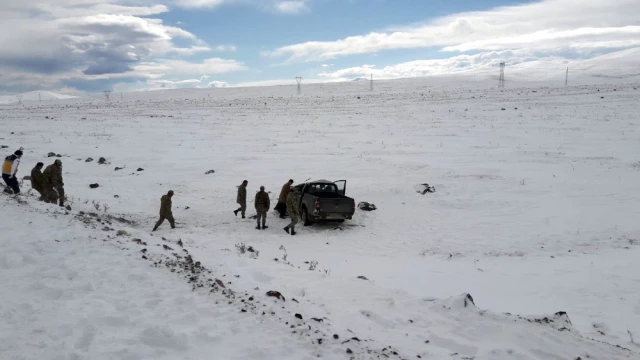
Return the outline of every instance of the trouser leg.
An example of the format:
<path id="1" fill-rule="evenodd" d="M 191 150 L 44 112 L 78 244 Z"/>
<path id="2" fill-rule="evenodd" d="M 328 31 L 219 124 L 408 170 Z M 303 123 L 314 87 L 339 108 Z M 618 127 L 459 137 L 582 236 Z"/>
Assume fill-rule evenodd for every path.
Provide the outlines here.
<path id="1" fill-rule="evenodd" d="M 169 222 L 171 226 L 171 228 L 175 228 L 175 221 L 172 214 L 167 215 L 166 217 Z"/>
<path id="2" fill-rule="evenodd" d="M 164 222 L 165 218 L 164 216 L 160 216 L 160 217 L 153 229 L 153 231 L 157 230 L 158 227 Z"/>

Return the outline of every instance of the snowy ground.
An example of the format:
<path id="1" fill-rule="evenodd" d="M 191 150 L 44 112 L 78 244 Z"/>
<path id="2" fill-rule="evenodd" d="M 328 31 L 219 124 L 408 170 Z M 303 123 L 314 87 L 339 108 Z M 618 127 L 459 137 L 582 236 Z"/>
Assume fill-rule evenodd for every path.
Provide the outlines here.
<path id="1" fill-rule="evenodd" d="M 295 87 L 182 90 L 113 95 L 109 104 L 99 97 L 0 106 L 0 145 L 25 148 L 21 176 L 52 152 L 62 155 L 66 189 L 73 202 L 70 214 L 28 198 L 22 206 L 10 197 L 0 198 L 0 229 L 3 252 L 0 258 L 2 285 L 0 352 L 11 358 L 158 358 L 273 358 L 374 358 L 383 354 L 397 358 L 508 359 L 609 359 L 640 358 L 640 278 L 640 226 L 637 222 L 640 172 L 640 83 L 618 83 L 564 87 L 535 84 L 499 91 L 477 81 L 433 83 L 425 79 L 379 82 L 371 93 L 365 83 L 305 86 L 303 96 L 295 96 Z M 236 185 L 247 178 L 251 195 L 261 185 L 267 186 L 274 204 L 282 184 L 292 177 L 297 183 L 309 178 L 347 179 L 347 195 L 378 205 L 377 212 L 357 212 L 354 221 L 301 228 L 295 238 L 280 230 L 287 223 L 270 214 L 268 231 L 257 232 L 252 221 L 234 217 Z M 185 260 L 177 241 L 206 269 L 190 282 L 163 265 L 174 252 Z M 174 189 L 174 212 L 179 228 L 171 231 L 166 224 L 151 235 L 161 194 Z M 541 324 L 517 317 L 540 319 L 565 310 L 572 323 Z M 78 210 L 129 219 L 130 224 L 78 215 Z M 426 182 L 436 187 L 436 194 L 419 195 L 413 186 Z M 235 247 L 242 242 L 260 252 L 241 254 Z M 282 292 L 285 302 L 264 295 L 269 289 Z M 226 288 L 212 287 L 208 279 L 222 279 Z M 465 301 L 464 294 L 471 293 L 477 308 Z M 205 280 L 204 286 L 191 293 L 192 284 Z M 98 157 L 106 157 L 109 165 L 97 165 Z M 115 236 L 116 230 L 127 230 L 128 236 Z"/>

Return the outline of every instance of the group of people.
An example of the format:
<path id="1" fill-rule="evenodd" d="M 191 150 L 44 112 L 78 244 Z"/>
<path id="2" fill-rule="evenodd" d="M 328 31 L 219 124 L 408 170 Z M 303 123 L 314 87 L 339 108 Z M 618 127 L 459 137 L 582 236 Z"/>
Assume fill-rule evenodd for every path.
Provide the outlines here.
<path id="1" fill-rule="evenodd" d="M 294 181 L 290 179 L 282 188 L 279 196 L 277 204 L 274 209 L 279 212 L 280 218 L 285 219 L 287 212 L 290 217 L 291 221 L 283 230 L 292 235 L 296 235 L 295 226 L 298 222 L 298 203 L 295 192 L 291 191 Z M 268 194 L 265 190 L 265 186 L 261 186 L 259 191 L 255 194 L 254 204 L 257 215 L 257 224 L 256 229 L 261 230 L 267 229 L 266 222 L 267 213 L 270 207 L 270 199 Z M 246 217 L 247 201 L 247 191 L 248 181 L 244 180 L 238 188 L 237 195 L 237 203 L 241 206 L 232 212 L 237 216 L 239 212 L 244 219 Z"/>
<path id="2" fill-rule="evenodd" d="M 39 200 L 49 203 L 58 203 L 60 207 L 64 206 L 65 197 L 64 192 L 64 185 L 62 175 L 62 160 L 56 159 L 53 164 L 48 165 L 43 172 L 44 163 L 38 162 L 31 172 L 30 180 L 33 189 L 40 194 Z M 17 195 L 21 193 L 19 183 L 17 176 L 21 159 L 24 153 L 21 148 L 12 154 L 6 157 L 2 167 L 2 177 L 7 186 L 3 192 Z"/>
<path id="3" fill-rule="evenodd" d="M 287 212 L 290 217 L 291 221 L 283 230 L 292 235 L 296 235 L 295 227 L 298 222 L 299 207 L 297 198 L 294 191 L 292 191 L 293 180 L 290 180 L 282 187 L 275 210 L 279 212 L 281 218 L 286 218 Z M 254 204 L 256 212 L 257 224 L 256 229 L 261 230 L 267 229 L 266 222 L 267 213 L 270 207 L 270 198 L 263 185 L 261 186 L 254 199 Z M 152 231 L 156 231 L 161 224 L 168 219 L 172 229 L 175 228 L 175 221 L 171 210 L 172 204 L 173 191 L 169 189 L 168 193 L 162 196 L 159 215 L 159 219 L 156 223 Z M 244 180 L 238 188 L 237 195 L 237 203 L 241 206 L 233 211 L 236 216 L 240 213 L 243 219 L 246 218 L 247 202 L 247 191 L 248 181 Z"/>

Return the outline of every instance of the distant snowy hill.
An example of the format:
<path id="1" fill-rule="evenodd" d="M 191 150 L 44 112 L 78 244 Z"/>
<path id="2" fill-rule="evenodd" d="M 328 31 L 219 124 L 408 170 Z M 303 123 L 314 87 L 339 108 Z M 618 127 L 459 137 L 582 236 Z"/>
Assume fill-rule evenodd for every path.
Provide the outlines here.
<path id="1" fill-rule="evenodd" d="M 31 101 L 43 101 L 60 100 L 67 99 L 76 98 L 76 96 L 66 95 L 52 92 L 48 91 L 33 91 L 15 95 L 6 95 L 0 96 L 0 104 L 15 104 L 20 102 L 20 99 L 22 102 Z"/>

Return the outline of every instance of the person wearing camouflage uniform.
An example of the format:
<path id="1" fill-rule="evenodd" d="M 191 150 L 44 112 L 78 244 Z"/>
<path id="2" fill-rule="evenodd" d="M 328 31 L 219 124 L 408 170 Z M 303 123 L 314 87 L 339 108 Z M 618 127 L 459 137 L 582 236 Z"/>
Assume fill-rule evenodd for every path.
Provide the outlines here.
<path id="1" fill-rule="evenodd" d="M 161 205 L 159 215 L 160 217 L 152 231 L 156 231 L 160 225 L 164 222 L 165 219 L 169 221 L 172 229 L 175 229 L 175 221 L 171 211 L 172 203 L 172 198 L 175 193 L 171 189 L 166 195 L 161 196 Z"/>
<path id="2" fill-rule="evenodd" d="M 31 170 L 31 177 L 30 179 L 32 188 L 40 194 L 39 200 L 44 200 L 44 192 L 42 182 L 43 173 L 42 175 L 42 169 L 45 165 L 41 162 L 38 162 L 36 166 Z"/>
<path id="3" fill-rule="evenodd" d="M 266 220 L 267 212 L 270 207 L 270 200 L 269 196 L 265 191 L 265 187 L 261 185 L 260 190 L 256 195 L 254 203 L 255 203 L 255 208 L 257 212 L 257 225 L 256 229 L 260 230 L 261 229 L 263 230 L 267 228 L 266 224 Z"/>
<path id="4" fill-rule="evenodd" d="M 60 206 L 64 206 L 64 201 L 65 197 L 64 190 L 64 185 L 62 177 L 62 162 L 58 158 L 54 163 L 46 167 L 42 174 L 42 189 L 44 192 L 43 197 L 45 202 L 51 203 L 55 204 L 58 200 Z"/>
<path id="5" fill-rule="evenodd" d="M 298 217 L 299 209 L 298 200 L 294 190 L 292 189 L 288 194 L 286 200 L 286 204 L 287 210 L 290 216 L 291 220 L 290 224 L 285 227 L 284 230 L 292 235 L 296 235 L 295 226 L 298 222 Z"/>
<path id="6" fill-rule="evenodd" d="M 242 184 L 238 187 L 237 196 L 237 202 L 240 206 L 241 207 L 236 210 L 234 210 L 234 214 L 237 216 L 238 212 L 242 212 L 241 213 L 243 220 L 245 217 L 246 207 L 246 189 L 248 184 L 248 180 L 244 180 Z"/>

